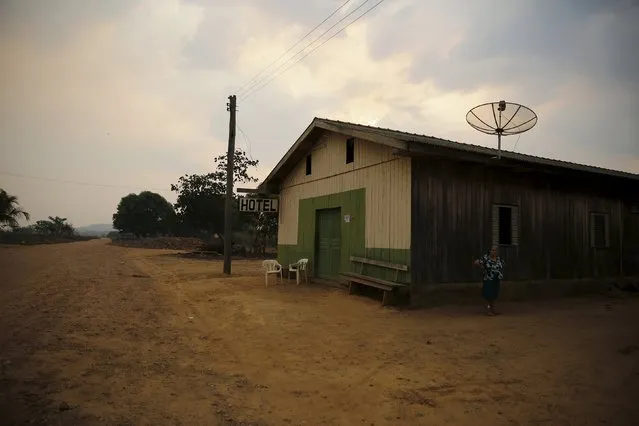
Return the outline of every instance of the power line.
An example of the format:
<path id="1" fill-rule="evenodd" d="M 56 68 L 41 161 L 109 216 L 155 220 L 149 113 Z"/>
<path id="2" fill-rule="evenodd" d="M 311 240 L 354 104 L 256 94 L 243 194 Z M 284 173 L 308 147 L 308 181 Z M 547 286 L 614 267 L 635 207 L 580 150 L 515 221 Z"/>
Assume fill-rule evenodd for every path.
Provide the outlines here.
<path id="1" fill-rule="evenodd" d="M 252 143 L 250 139 L 240 126 L 239 121 L 239 119 L 236 123 L 238 129 L 243 136 L 245 140 L 247 147 L 247 151 L 249 158 L 251 161 L 255 161 L 253 157 L 252 156 Z M 260 172 L 264 172 L 264 168 L 258 164 L 256 167 L 257 171 Z M 267 172 L 269 171 L 271 170 L 267 170 Z"/>
<path id="2" fill-rule="evenodd" d="M 240 132 L 243 136 L 244 139 L 246 143 L 248 153 L 250 161 L 254 161 L 254 160 L 252 156 L 252 148 L 250 140 L 239 124 L 239 120 L 237 120 L 237 127 Z"/>
<path id="3" fill-rule="evenodd" d="M 326 43 L 367 14 L 384 2 L 386 0 L 380 0 L 374 5 L 348 24 L 339 30 L 312 50 L 303 56 L 298 60 L 290 65 L 282 71 L 276 74 L 264 84 L 258 87 L 247 95 L 244 96 L 242 100 L 246 100 L 252 96 L 260 90 L 265 87 L 278 77 L 286 72 L 291 68 L 321 47 Z M 370 0 L 366 0 L 365 2 L 344 18 L 344 19 L 354 12 Z M 331 26 L 327 32 L 332 28 Z"/>
<path id="4" fill-rule="evenodd" d="M 520 138 L 522 133 L 519 133 L 518 137 L 513 149 L 513 152 L 515 152 Z"/>
<path id="5" fill-rule="evenodd" d="M 348 4 L 352 0 L 346 0 L 343 4 L 336 9 L 326 18 L 290 47 L 282 54 L 272 62 L 268 66 L 264 68 L 255 75 L 246 83 L 238 89 L 237 94 L 240 95 L 243 90 L 247 87 L 258 77 L 265 71 L 282 58 L 303 40 L 307 37 L 327 21 Z"/>
<path id="6" fill-rule="evenodd" d="M 124 189 L 132 189 L 154 191 L 171 192 L 170 189 L 147 188 L 141 187 L 107 184 L 76 181 L 68 180 L 64 180 L 53 178 L 40 177 L 21 174 L 0 171 L 0 175 L 4 175 L 27 179 L 60 183 L 86 186 L 99 187 L 115 188 Z"/>
<path id="7" fill-rule="evenodd" d="M 275 74 L 299 55 L 305 51 L 309 47 L 313 45 L 331 30 L 342 22 L 358 10 L 372 0 L 365 0 L 364 2 L 326 30 L 294 55 L 278 66 L 271 75 Z M 253 92 L 260 89 L 259 85 L 263 82 L 269 78 L 268 74 L 265 78 L 261 79 L 257 82 L 253 86 L 250 91 L 244 93 L 243 96 L 246 97 L 251 96 Z M 266 84 L 267 84 L 272 80 L 268 80 Z M 297 61 L 292 64 L 298 63 Z"/>

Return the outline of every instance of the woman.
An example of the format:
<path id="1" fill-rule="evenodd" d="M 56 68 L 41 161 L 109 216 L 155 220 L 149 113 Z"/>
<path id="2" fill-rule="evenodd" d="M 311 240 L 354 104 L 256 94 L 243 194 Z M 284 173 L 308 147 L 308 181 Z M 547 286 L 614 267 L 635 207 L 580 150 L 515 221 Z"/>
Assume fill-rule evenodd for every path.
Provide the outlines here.
<path id="1" fill-rule="evenodd" d="M 487 315 L 495 315 L 494 304 L 499 295 L 501 281 L 503 278 L 503 271 L 504 263 L 498 255 L 498 250 L 497 246 L 493 246 L 489 253 L 474 261 L 474 265 L 481 267 L 484 272 L 482 291 L 483 298 L 487 301 Z"/>

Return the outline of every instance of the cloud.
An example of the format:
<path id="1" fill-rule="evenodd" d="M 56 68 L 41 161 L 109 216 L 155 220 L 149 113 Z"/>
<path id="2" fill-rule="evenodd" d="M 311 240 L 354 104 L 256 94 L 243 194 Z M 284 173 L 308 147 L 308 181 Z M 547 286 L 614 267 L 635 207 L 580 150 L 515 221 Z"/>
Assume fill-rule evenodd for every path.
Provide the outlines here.
<path id="1" fill-rule="evenodd" d="M 520 137 L 505 137 L 505 148 L 542 156 L 639 172 L 638 55 L 633 43 L 639 38 L 639 8 L 634 1 L 498 2 L 436 2 L 432 0 L 389 0 L 247 99 L 240 96 L 236 145 L 261 162 L 256 175 L 263 179 L 315 116 L 365 123 L 495 147 L 495 138 L 478 133 L 465 123 L 466 111 L 477 104 L 504 99 L 532 106 L 539 116 L 538 126 Z M 0 109 L 1 170 L 62 179 L 167 189 L 181 174 L 206 172 L 214 167 L 213 158 L 226 150 L 228 126 L 227 98 L 345 1 L 249 0 L 241 2 L 211 2 L 203 0 L 60 0 L 55 8 L 45 8 L 36 0 L 11 0 L 0 3 L 1 92 Z M 3 177 L 3 184 L 16 193 L 35 216 L 66 215 L 79 225 L 109 220 L 118 200 L 128 189 L 88 188 Z M 354 0 L 314 34 L 313 38 L 364 1 Z M 348 19 L 347 23 L 377 2 L 372 0 Z"/>
<path id="2" fill-rule="evenodd" d="M 93 9 L 91 3 L 73 4 L 58 10 L 64 20 L 50 22 L 33 3 L 28 1 L 18 7 L 11 3 L 3 5 L 4 19 L 13 22 L 14 31 L 2 38 L 0 64 L 5 74 L 1 82 L 0 120 L 3 143 L 0 170 L 84 182 L 105 182 L 110 184 L 167 188 L 183 173 L 207 171 L 211 166 L 213 157 L 224 147 L 226 138 L 216 140 L 211 128 L 211 95 L 222 96 L 223 89 L 211 83 L 211 78 L 218 83 L 228 78 L 227 74 L 178 72 L 182 59 L 179 53 L 183 45 L 193 34 L 201 19 L 199 8 L 169 1 L 160 4 L 152 1 L 121 3 L 116 14 Z M 108 199 L 101 199 L 104 188 L 96 187 L 95 215 L 109 220 L 119 193 L 108 189 Z M 43 193 L 33 192 L 34 182 L 22 182 L 29 190 L 19 198 L 28 204 L 39 205 L 50 197 Z M 64 210 L 71 199 L 75 186 L 42 183 L 43 187 L 57 185 L 65 194 L 52 210 Z M 59 26 L 66 29 L 64 36 L 48 38 Z M 38 25 L 43 21 L 49 23 L 33 33 L 25 30 Z M 226 113 L 221 102 L 217 112 L 220 120 Z M 46 217 L 49 213 L 36 211 L 35 216 Z M 18 185 L 15 191 L 20 194 L 22 186 Z"/>
<path id="3" fill-rule="evenodd" d="M 38 0 L 4 0 L 0 5 L 0 33 L 4 36 L 18 36 L 22 38 L 28 38 L 45 47 L 55 49 L 59 44 L 68 42 L 74 39 L 83 29 L 102 24 L 116 21 L 124 16 L 134 7 L 140 4 L 140 0 L 112 0 L 108 1 L 94 0 L 67 0 L 58 3 L 57 8 L 50 4 L 49 7 L 43 7 L 43 3 Z"/>
<path id="4" fill-rule="evenodd" d="M 627 73 L 627 63 L 638 56 L 628 47 L 628 40 L 637 39 L 639 29 L 633 24 L 639 16 L 639 7 L 636 3 L 619 1 L 603 2 L 586 1 L 540 2 L 511 1 L 505 8 L 503 2 L 491 1 L 471 3 L 459 1 L 442 2 L 426 1 L 420 2 L 404 0 L 399 10 L 380 14 L 370 25 L 376 29 L 369 40 L 373 57 L 378 59 L 399 51 L 413 51 L 416 59 L 410 76 L 416 81 L 431 77 L 443 89 L 466 88 L 488 84 L 499 84 L 506 81 L 521 80 L 542 85 L 563 84 L 565 78 L 577 71 L 586 71 L 590 76 L 609 77 L 612 71 L 614 77 L 631 77 L 630 81 L 637 82 L 637 77 Z M 396 19 L 403 20 L 402 31 L 392 31 Z"/>
<path id="5" fill-rule="evenodd" d="M 638 10 L 631 2 L 612 2 L 606 5 L 596 2 L 574 2 L 569 4 L 512 2 L 505 9 L 502 2 L 476 4 L 399 0 L 374 16 L 347 29 L 343 38 L 336 38 L 270 85 L 282 93 L 289 93 L 297 99 L 330 97 L 339 98 L 338 102 L 327 102 L 316 114 L 344 120 L 369 123 L 473 143 L 492 146 L 497 144 L 492 138 L 476 133 L 463 120 L 468 109 L 480 103 L 505 99 L 530 105 L 540 117 L 537 127 L 517 139 L 507 138 L 504 145 L 511 149 L 515 147 L 531 154 L 628 170 L 634 162 L 624 160 L 626 156 L 635 157 L 639 154 L 637 139 L 639 129 L 633 117 L 639 109 L 635 74 L 628 72 L 628 65 L 636 61 L 637 53 L 629 46 L 624 52 L 614 44 L 637 31 L 631 18 Z M 253 39 L 239 55 L 242 68 L 254 67 L 249 61 L 241 62 L 253 52 L 267 49 L 280 50 L 280 41 L 274 45 L 265 39 Z M 265 90 L 261 95 L 269 97 L 278 95 Z M 296 38 L 292 33 L 288 44 Z"/>

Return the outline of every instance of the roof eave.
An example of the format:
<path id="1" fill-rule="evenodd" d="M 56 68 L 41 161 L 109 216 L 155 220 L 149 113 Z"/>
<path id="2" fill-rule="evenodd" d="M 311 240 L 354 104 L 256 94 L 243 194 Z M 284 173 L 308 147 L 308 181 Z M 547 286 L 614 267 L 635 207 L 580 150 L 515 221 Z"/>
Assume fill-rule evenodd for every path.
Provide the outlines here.
<path id="1" fill-rule="evenodd" d="M 284 167 L 313 131 L 317 128 L 371 141 L 396 148 L 399 151 L 418 153 L 424 153 L 442 150 L 449 156 L 454 156 L 455 152 L 463 152 L 482 157 L 494 157 L 500 154 L 501 158 L 522 163 L 534 164 L 562 170 L 570 170 L 597 175 L 614 177 L 639 182 L 639 175 L 631 173 L 598 167 L 539 157 L 507 151 L 499 151 L 493 148 L 467 144 L 424 135 L 412 134 L 389 129 L 378 128 L 315 117 L 311 123 L 266 178 L 258 187 L 259 190 L 273 190 L 272 184 L 282 178 L 281 173 Z"/>
<path id="2" fill-rule="evenodd" d="M 314 118 L 313 120 L 296 141 L 277 164 L 265 179 L 258 185 L 257 189 L 261 191 L 268 189 L 267 187 L 276 179 L 279 173 L 282 168 L 288 161 L 297 150 L 304 141 L 317 126 L 318 118 Z"/>
<path id="3" fill-rule="evenodd" d="M 540 157 L 535 157 L 510 151 L 499 151 L 495 149 L 486 147 L 472 145 L 467 147 L 463 144 L 452 146 L 448 141 L 428 137 L 426 143 L 423 143 L 415 140 L 409 142 L 409 147 L 405 153 L 415 155 L 441 155 L 447 157 L 459 158 L 454 152 L 462 152 L 475 157 L 462 157 L 470 161 L 482 161 L 480 157 L 486 160 L 496 159 L 499 153 L 502 160 L 510 160 L 522 166 L 526 164 L 531 165 L 542 166 L 561 171 L 567 172 L 571 171 L 623 179 L 639 182 L 639 175 L 621 171 L 607 169 Z M 400 149 L 397 154 L 402 154 Z"/>
<path id="4" fill-rule="evenodd" d="M 367 140 L 400 149 L 407 149 L 408 145 L 408 141 L 404 141 L 399 139 L 367 131 L 360 131 L 348 126 L 342 126 L 331 121 L 315 117 L 311 123 L 264 180 L 263 182 L 259 184 L 257 189 L 261 191 L 266 191 L 273 182 L 277 180 L 278 176 L 283 168 L 304 142 L 315 129 L 320 129 L 348 135 L 353 137 Z"/>

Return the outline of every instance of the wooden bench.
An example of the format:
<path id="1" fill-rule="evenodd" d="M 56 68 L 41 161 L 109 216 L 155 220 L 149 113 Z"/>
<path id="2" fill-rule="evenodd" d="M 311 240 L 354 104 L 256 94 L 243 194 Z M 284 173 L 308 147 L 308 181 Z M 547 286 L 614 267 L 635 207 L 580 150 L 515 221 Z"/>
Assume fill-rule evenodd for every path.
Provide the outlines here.
<path id="1" fill-rule="evenodd" d="M 408 265 L 398 264 L 355 256 L 351 256 L 350 259 L 351 262 L 360 264 L 359 273 L 351 272 L 343 272 L 340 275 L 349 281 L 349 294 L 354 294 L 358 285 L 365 285 L 383 290 L 382 307 L 396 302 L 399 291 L 408 288 L 406 284 L 397 282 L 400 272 L 408 272 Z M 363 274 L 363 268 L 365 264 L 372 265 L 392 270 L 395 270 L 395 277 L 394 281 L 390 281 L 368 276 Z"/>

